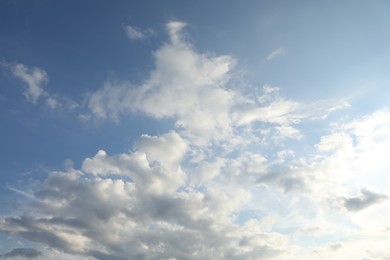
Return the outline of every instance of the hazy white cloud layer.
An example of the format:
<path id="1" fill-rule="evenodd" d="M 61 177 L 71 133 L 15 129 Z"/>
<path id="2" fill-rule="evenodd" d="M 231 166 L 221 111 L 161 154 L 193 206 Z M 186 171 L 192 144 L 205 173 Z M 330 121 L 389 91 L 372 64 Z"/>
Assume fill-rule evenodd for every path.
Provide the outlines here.
<path id="1" fill-rule="evenodd" d="M 7 254 L 17 256 L 38 254 L 42 259 L 74 257 L 89 257 L 99 259 L 386 259 L 390 258 L 388 216 L 390 212 L 388 200 L 390 162 L 387 158 L 390 153 L 390 111 L 383 109 L 356 119 L 330 121 L 329 117 L 332 112 L 350 107 L 346 100 L 320 100 L 309 104 L 283 97 L 279 88 L 269 85 L 262 87 L 260 95 L 245 94 L 230 83 L 236 61 L 231 57 L 199 53 L 183 38 L 184 23 L 175 21 L 167 24 L 170 40 L 154 52 L 154 68 L 144 82 L 138 85 L 125 81 L 120 83 L 106 82 L 103 87 L 89 96 L 88 105 L 92 119 L 124 121 L 127 114 L 140 113 L 158 120 L 170 119 L 175 122 L 172 130 L 159 136 L 141 135 L 128 152 L 114 155 L 101 150 L 83 161 L 80 168 L 51 172 L 44 182 L 34 182 L 29 200 L 28 213 L 5 216 L 0 219 L 0 230 L 36 244 L 38 249 L 16 249 Z M 21 64 L 14 74 L 27 84 L 26 96 L 34 102 L 45 93 L 42 87 L 47 81 L 47 74 L 38 69 L 29 70 Z M 140 39 L 144 33 L 131 27 L 129 38 Z M 315 141 L 307 142 L 313 132 L 317 133 Z"/>

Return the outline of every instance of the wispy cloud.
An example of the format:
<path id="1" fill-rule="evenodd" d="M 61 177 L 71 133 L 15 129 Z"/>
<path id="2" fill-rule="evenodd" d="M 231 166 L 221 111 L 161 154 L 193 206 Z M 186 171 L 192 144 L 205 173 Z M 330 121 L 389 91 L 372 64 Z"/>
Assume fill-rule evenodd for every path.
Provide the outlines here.
<path id="1" fill-rule="evenodd" d="M 43 254 L 39 251 L 33 248 L 15 248 L 9 252 L 2 255 L 5 258 L 17 258 L 21 257 L 26 258 L 37 258 Z"/>
<path id="2" fill-rule="evenodd" d="M 21 190 L 9 185 L 5 186 L 10 190 L 19 194 L 27 198 L 32 199 L 34 198 L 34 195 L 22 190 Z"/>
<path id="3" fill-rule="evenodd" d="M 19 79 L 25 83 L 26 87 L 24 94 L 27 100 L 35 104 L 39 98 L 48 94 L 44 89 L 44 85 L 48 82 L 48 78 L 47 73 L 43 70 L 37 67 L 29 68 L 22 64 L 17 64 L 13 66 L 12 65 L 11 70 L 14 76 Z"/>
<path id="4" fill-rule="evenodd" d="M 124 27 L 127 37 L 131 40 L 139 40 L 147 38 L 153 36 L 155 33 L 155 31 L 151 29 L 149 29 L 143 30 L 139 28 L 134 26 L 127 25 Z"/>
<path id="5" fill-rule="evenodd" d="M 276 58 L 281 56 L 287 53 L 286 49 L 282 48 L 278 48 L 280 49 L 277 49 L 268 54 L 265 59 L 269 61 Z"/>
<path id="6" fill-rule="evenodd" d="M 35 67 L 29 67 L 25 65 L 20 63 L 14 64 L 4 61 L 0 63 L 0 66 L 10 71 L 14 77 L 18 79 L 24 83 L 25 89 L 23 93 L 27 101 L 36 104 L 42 99 L 45 105 L 51 109 L 62 109 L 70 111 L 74 109 L 79 106 L 78 103 L 69 98 L 65 96 L 54 93 L 51 93 L 44 88 L 49 83 L 49 78 L 47 72 L 41 68 Z"/>

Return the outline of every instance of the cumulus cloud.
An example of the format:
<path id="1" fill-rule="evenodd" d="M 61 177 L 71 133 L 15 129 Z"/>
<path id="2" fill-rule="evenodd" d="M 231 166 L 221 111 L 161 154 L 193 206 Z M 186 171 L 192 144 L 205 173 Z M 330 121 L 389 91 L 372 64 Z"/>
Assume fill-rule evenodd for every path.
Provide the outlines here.
<path id="1" fill-rule="evenodd" d="M 167 24 L 167 29 L 170 36 L 170 42 L 162 46 L 154 53 L 155 59 L 155 68 L 150 74 L 149 79 L 139 86 L 133 86 L 128 81 L 117 84 L 107 82 L 104 87 L 91 95 L 89 99 L 89 109 L 98 119 L 113 118 L 117 121 L 120 114 L 139 111 L 157 119 L 168 118 L 175 118 L 177 126 L 188 130 L 189 135 L 217 136 L 225 135 L 231 131 L 229 114 L 233 103 L 234 93 L 222 87 L 229 78 L 229 71 L 235 62 L 230 56 L 214 56 L 200 54 L 194 51 L 191 46 L 182 39 L 181 30 L 185 27 L 184 23 L 174 21 Z"/>
<path id="2" fill-rule="evenodd" d="M 92 158 L 85 159 L 81 168 L 86 172 L 96 175 L 104 176 L 116 174 L 129 177 L 138 185 L 141 185 L 145 191 L 157 193 L 164 193 L 176 190 L 185 183 L 186 177 L 180 167 L 180 162 L 186 151 L 186 143 L 177 133 L 170 133 L 159 137 L 153 137 L 145 135 L 140 138 L 135 147 L 136 151 L 130 154 L 123 154 L 114 157 L 108 156 L 102 149 Z"/>
<path id="3" fill-rule="evenodd" d="M 28 194 L 18 189 L 14 191 L 29 197 L 28 212 L 0 217 L 0 231 L 48 247 L 53 251 L 44 253 L 65 252 L 67 256 L 107 259 L 329 259 L 339 253 L 346 259 L 351 255 L 356 256 L 351 248 L 364 243 L 369 234 L 377 242 L 384 238 L 361 225 L 355 230 L 357 221 L 349 218 L 360 214 L 351 214 L 334 206 L 342 198 L 342 206 L 350 211 L 358 211 L 387 199 L 386 193 L 362 189 L 359 196 L 345 196 L 364 183 L 386 190 L 387 170 L 390 166 L 385 156 L 390 153 L 390 112 L 383 110 L 349 121 L 328 122 L 328 115 L 336 110 L 348 107 L 348 103 L 342 100 L 320 100 L 309 104 L 282 97 L 279 87 L 266 85 L 256 94 L 245 94 L 230 84 L 235 61 L 231 56 L 199 53 L 185 39 L 182 32 L 187 24 L 174 20 L 166 25 L 170 40 L 154 52 L 154 67 L 145 81 L 137 85 L 127 81 L 107 82 L 88 97 L 89 116 L 101 120 L 121 120 L 126 114 L 137 113 L 159 120 L 169 119 L 174 122 L 171 131 L 155 136 L 145 134 L 140 136 L 129 151 L 112 155 L 102 149 L 82 161 L 80 169 L 75 169 L 70 164 L 65 171 L 53 171 L 41 182 L 35 181 Z M 371 244 L 379 256 L 388 247 L 388 243 Z M 304 139 L 313 141 L 309 146 L 301 143 Z M 315 124 L 320 124 L 322 129 L 315 129 Z M 316 131 L 317 136 L 306 136 Z M 383 219 L 379 226 L 388 224 Z M 301 124 L 310 125 L 306 129 Z"/>
<path id="4" fill-rule="evenodd" d="M 188 137 L 196 138 L 198 144 L 206 144 L 213 140 L 233 140 L 233 133 L 237 127 L 259 121 L 277 125 L 280 139 L 289 138 L 298 139 L 302 137 L 298 130 L 292 126 L 304 118 L 321 118 L 336 106 L 338 102 L 323 102 L 319 104 L 306 105 L 279 97 L 278 93 L 279 89 L 269 85 L 264 86 L 262 95 L 258 97 L 244 97 L 240 90 L 230 86 L 230 81 L 236 61 L 231 56 L 225 55 L 219 56 L 215 55 L 198 53 L 183 37 L 183 31 L 186 24 L 179 21 L 172 21 L 165 25 L 171 40 L 154 52 L 154 68 L 150 73 L 148 79 L 139 85 L 135 85 L 128 81 L 106 82 L 103 87 L 89 96 L 88 105 L 92 115 L 99 119 L 112 119 L 118 122 L 121 115 L 140 112 L 157 119 L 171 118 L 175 120 L 176 129 L 185 130 L 181 132 Z"/>
<path id="5" fill-rule="evenodd" d="M 139 40 L 147 38 L 155 34 L 155 32 L 151 29 L 141 30 L 140 28 L 133 26 L 128 25 L 124 27 L 126 34 L 127 37 L 131 40 Z"/>
<path id="6" fill-rule="evenodd" d="M 136 144 L 133 152 L 111 157 L 101 150 L 93 159 L 86 159 L 83 164 L 83 171 L 53 172 L 34 194 L 35 200 L 31 207 L 35 216 L 7 217 L 0 222 L 0 229 L 5 232 L 70 253 L 92 256 L 98 259 L 170 259 L 197 259 L 202 258 L 225 259 L 249 259 L 261 256 L 265 259 L 283 255 L 288 244 L 287 239 L 282 235 L 276 233 L 263 231 L 263 226 L 260 221 L 250 222 L 241 227 L 236 227 L 234 214 L 240 210 L 250 197 L 248 191 L 232 183 L 223 185 L 207 183 L 202 190 L 190 188 L 186 176 L 190 174 L 181 170 L 179 164 L 186 152 L 186 143 L 175 133 L 171 133 L 158 137 L 143 136 Z M 129 179 L 124 178 L 114 179 L 118 174 L 129 175 Z"/>

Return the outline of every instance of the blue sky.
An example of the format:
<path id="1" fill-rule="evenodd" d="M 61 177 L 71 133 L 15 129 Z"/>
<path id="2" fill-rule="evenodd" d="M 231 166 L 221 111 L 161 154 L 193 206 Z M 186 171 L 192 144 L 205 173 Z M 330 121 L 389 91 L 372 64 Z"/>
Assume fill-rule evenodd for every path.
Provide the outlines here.
<path id="1" fill-rule="evenodd" d="M 329 1 L 325 2 L 301 1 L 185 1 L 35 1 L 1 1 L 0 6 L 0 174 L 0 256 L 13 259 L 302 259 L 389 259 L 387 217 L 390 213 L 389 192 L 390 184 L 388 155 L 390 151 L 389 69 L 390 65 L 390 4 L 386 1 Z"/>

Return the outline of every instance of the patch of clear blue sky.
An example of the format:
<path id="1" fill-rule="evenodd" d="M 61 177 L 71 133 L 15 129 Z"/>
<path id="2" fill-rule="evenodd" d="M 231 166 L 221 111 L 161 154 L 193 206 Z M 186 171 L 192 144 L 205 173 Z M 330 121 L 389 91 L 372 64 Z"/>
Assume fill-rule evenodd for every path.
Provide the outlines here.
<path id="1" fill-rule="evenodd" d="M 255 87 L 268 83 L 282 87 L 282 95 L 299 100 L 315 100 L 320 98 L 347 97 L 352 96 L 359 105 L 353 108 L 359 112 L 384 106 L 390 96 L 387 90 L 390 80 L 386 68 L 390 68 L 390 35 L 387 30 L 390 23 L 390 3 L 386 1 L 303 1 L 178 1 L 50 1 L 41 0 L 29 1 L 5 0 L 0 2 L 0 59 L 7 62 L 19 63 L 44 69 L 49 77 L 48 90 L 82 102 L 86 93 L 100 88 L 106 80 L 111 78 L 130 81 L 136 84 L 146 78 L 153 67 L 152 51 L 157 49 L 167 38 L 164 28 L 166 21 L 177 19 L 188 23 L 187 34 L 189 40 L 198 51 L 232 55 L 238 60 L 238 69 L 246 70 L 245 81 Z M 104 149 L 111 153 L 127 151 L 141 133 L 158 134 L 168 129 L 169 121 L 166 125 L 140 116 L 128 117 L 118 125 L 111 123 L 94 126 L 80 122 L 74 114 L 59 113 L 38 105 L 27 103 L 22 95 L 22 84 L 5 71 L 0 72 L 0 117 L 1 123 L 0 146 L 2 189 L 7 182 L 13 182 L 25 172 L 40 171 L 39 165 L 56 168 L 67 158 L 73 159 L 78 167 L 83 158 L 94 155 L 98 149 Z M 124 32 L 124 25 L 136 26 L 142 29 L 152 28 L 157 35 L 141 41 L 129 41 Z M 286 54 L 269 61 L 264 57 L 278 48 L 286 49 Z"/>

